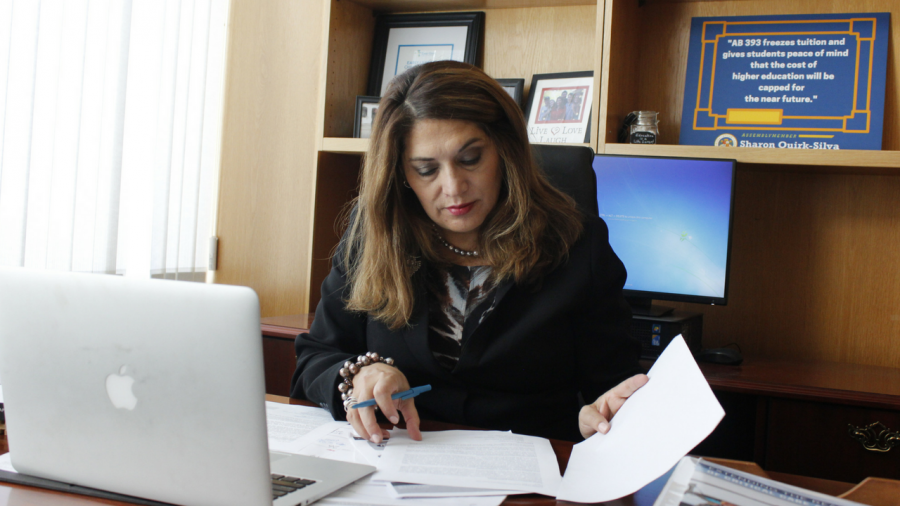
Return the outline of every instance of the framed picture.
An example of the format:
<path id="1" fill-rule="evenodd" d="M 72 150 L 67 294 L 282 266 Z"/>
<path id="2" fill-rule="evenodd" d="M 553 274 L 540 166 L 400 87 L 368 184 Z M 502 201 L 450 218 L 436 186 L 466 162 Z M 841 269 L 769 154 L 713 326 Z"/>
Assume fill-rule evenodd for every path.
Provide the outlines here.
<path id="1" fill-rule="evenodd" d="M 525 112 L 529 139 L 532 143 L 590 143 L 590 116 L 594 87 L 593 71 L 546 74 L 534 74 Z"/>
<path id="2" fill-rule="evenodd" d="M 456 12 L 458 13 L 380 15 L 376 21 L 375 34 L 367 93 L 372 96 L 381 96 L 392 78 L 415 66 L 431 61 L 452 60 L 475 64 L 484 20 L 484 12 Z"/>
<path id="3" fill-rule="evenodd" d="M 379 103 L 381 97 L 375 96 L 357 96 L 356 99 L 354 129 L 353 138 L 370 138 Z"/>
<path id="4" fill-rule="evenodd" d="M 521 108 L 523 99 L 524 79 L 497 79 L 498 83 L 507 91 Z"/>

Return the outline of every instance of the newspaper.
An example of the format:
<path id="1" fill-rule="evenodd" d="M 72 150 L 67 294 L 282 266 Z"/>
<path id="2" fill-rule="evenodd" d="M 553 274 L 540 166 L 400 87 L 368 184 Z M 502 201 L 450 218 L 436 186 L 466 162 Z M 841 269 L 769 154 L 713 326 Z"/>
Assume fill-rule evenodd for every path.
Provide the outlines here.
<path id="1" fill-rule="evenodd" d="M 677 466 L 653 506 L 689 506 L 712 505 L 756 506 L 860 506 L 858 503 L 811 491 L 735 470 L 700 459 L 685 456 Z"/>

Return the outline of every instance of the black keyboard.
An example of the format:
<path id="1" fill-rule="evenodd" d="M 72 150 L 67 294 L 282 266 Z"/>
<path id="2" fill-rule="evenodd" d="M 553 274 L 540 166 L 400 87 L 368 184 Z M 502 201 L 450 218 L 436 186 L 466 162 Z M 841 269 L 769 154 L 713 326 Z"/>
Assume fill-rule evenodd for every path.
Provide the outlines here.
<path id="1" fill-rule="evenodd" d="M 316 483 L 314 480 L 293 477 L 276 474 L 272 474 L 272 488 L 273 500 Z"/>

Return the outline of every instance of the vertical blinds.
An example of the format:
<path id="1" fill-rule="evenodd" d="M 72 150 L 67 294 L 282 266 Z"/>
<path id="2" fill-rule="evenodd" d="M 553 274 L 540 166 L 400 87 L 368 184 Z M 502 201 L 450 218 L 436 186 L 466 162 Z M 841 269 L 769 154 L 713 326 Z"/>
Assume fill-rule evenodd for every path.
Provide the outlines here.
<path id="1" fill-rule="evenodd" d="M 207 269 L 208 239 L 212 232 L 220 149 L 228 0 L 4 0 L 0 2 L 0 265 L 202 280 Z"/>

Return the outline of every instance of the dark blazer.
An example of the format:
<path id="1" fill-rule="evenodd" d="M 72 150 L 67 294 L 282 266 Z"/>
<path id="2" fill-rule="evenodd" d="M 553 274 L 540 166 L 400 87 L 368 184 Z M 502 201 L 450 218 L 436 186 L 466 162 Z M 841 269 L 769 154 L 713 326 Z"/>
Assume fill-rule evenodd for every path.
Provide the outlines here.
<path id="1" fill-rule="evenodd" d="M 409 326 L 395 332 L 364 314 L 347 312 L 344 307 L 345 273 L 341 259 L 342 245 L 334 256 L 332 269 L 322 286 L 322 295 L 311 330 L 296 337 L 297 368 L 292 379 L 291 397 L 310 399 L 328 409 L 337 420 L 346 418 L 338 390 L 339 370 L 345 360 L 372 350 L 392 359 L 413 386 L 432 384 L 433 390 L 414 399 L 421 418 L 573 441 L 581 439 L 577 424 L 580 392 L 588 403 L 629 376 L 642 372 L 639 366 L 640 344 L 630 337 L 631 311 L 622 294 L 627 271 L 608 243 L 608 228 L 600 218 L 586 218 L 583 235 L 571 248 L 567 261 L 546 276 L 538 290 L 506 282 L 498 285 L 496 307 L 464 343 L 458 364 L 451 372 L 441 367 L 433 357 L 428 340 L 428 312 L 422 267 L 413 276 L 416 300 Z"/>

